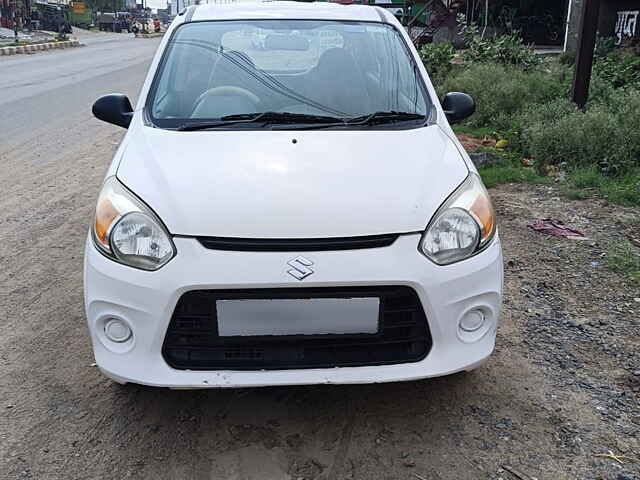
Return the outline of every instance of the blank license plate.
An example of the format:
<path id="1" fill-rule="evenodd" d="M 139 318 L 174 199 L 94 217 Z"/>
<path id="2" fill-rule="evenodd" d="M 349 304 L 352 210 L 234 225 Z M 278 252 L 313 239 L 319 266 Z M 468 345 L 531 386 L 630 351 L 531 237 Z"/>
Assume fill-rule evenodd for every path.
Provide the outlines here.
<path id="1" fill-rule="evenodd" d="M 378 332 L 378 323 L 380 303 L 380 298 L 323 298 L 319 299 L 267 299 L 221 300 L 216 301 L 219 336 L 310 335 L 333 334 L 373 334 Z"/>

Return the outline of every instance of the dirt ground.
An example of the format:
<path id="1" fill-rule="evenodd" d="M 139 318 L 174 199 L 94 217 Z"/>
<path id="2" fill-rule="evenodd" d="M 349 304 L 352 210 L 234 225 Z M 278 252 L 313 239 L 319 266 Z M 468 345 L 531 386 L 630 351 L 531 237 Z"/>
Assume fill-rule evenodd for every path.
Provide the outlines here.
<path id="1" fill-rule="evenodd" d="M 93 363 L 82 306 L 82 251 L 98 187 L 121 134 L 105 126 L 89 143 L 61 146 L 50 159 L 23 163 L 28 145 L 1 159 L 0 183 L 0 479 L 144 479 L 377 480 L 502 479 L 507 480 L 640 479 L 640 316 L 640 289 L 605 268 L 606 243 L 634 227 L 628 220 L 638 216 L 638 210 L 618 208 L 600 201 L 567 201 L 554 187 L 506 185 L 492 190 L 504 243 L 506 278 L 505 306 L 495 354 L 487 365 L 472 373 L 419 382 L 360 386 L 322 386 L 200 391 L 180 391 L 116 385 L 99 374 Z M 547 236 L 527 228 L 528 221 L 553 216 L 584 232 L 591 240 L 580 242 Z M 623 458 L 607 458 L 608 451 Z"/>

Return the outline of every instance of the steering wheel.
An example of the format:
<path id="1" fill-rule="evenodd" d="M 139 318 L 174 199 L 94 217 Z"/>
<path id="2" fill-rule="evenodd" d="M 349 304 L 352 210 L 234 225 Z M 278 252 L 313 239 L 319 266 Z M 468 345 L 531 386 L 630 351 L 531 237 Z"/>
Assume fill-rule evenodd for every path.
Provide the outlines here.
<path id="1" fill-rule="evenodd" d="M 252 104 L 253 110 L 250 111 L 256 111 L 260 101 L 259 97 L 250 91 L 240 87 L 234 86 L 221 86 L 209 89 L 204 92 L 195 100 L 191 115 L 193 117 L 199 109 L 203 107 L 207 101 L 214 99 L 217 97 L 240 97 L 244 100 Z"/>

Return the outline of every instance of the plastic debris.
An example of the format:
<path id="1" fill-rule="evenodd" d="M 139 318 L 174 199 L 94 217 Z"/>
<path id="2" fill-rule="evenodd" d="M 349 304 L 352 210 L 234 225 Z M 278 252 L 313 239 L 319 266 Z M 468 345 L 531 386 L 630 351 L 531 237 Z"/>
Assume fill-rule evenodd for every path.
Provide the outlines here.
<path id="1" fill-rule="evenodd" d="M 566 238 L 574 240 L 587 240 L 587 237 L 581 232 L 575 229 L 565 226 L 562 221 L 547 218 L 547 219 L 536 220 L 527 226 L 537 232 L 548 234 L 553 236 Z"/>
<path id="2" fill-rule="evenodd" d="M 614 454 L 610 449 L 607 453 L 603 454 L 597 454 L 593 456 L 600 457 L 609 458 L 619 463 L 624 465 L 625 461 L 632 460 L 634 460 L 629 457 L 626 457 L 626 456 Z"/>

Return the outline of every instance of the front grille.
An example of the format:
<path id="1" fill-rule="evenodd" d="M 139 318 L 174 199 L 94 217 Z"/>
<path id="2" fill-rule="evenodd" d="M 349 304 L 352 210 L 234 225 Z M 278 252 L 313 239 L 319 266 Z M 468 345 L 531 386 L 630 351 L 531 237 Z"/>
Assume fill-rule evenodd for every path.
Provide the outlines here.
<path id="1" fill-rule="evenodd" d="M 187 292 L 180 298 L 172 316 L 164 341 L 162 353 L 168 364 L 177 369 L 206 370 L 252 370 L 318 368 L 393 364 L 419 361 L 426 357 L 431 347 L 432 342 L 425 314 L 418 296 L 412 288 L 401 286 L 379 287 L 315 288 L 236 290 L 199 290 Z M 243 299 L 355 298 L 378 297 L 380 301 L 379 332 L 375 334 L 351 334 L 223 337 L 218 335 L 216 300 Z"/>
<path id="2" fill-rule="evenodd" d="M 294 251 L 298 252 L 347 250 L 386 247 L 394 243 L 399 235 L 395 234 L 338 238 L 293 239 L 258 239 L 215 237 L 196 237 L 205 248 L 217 250 L 242 251 Z"/>

